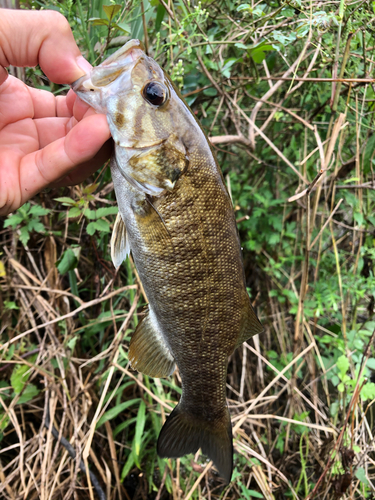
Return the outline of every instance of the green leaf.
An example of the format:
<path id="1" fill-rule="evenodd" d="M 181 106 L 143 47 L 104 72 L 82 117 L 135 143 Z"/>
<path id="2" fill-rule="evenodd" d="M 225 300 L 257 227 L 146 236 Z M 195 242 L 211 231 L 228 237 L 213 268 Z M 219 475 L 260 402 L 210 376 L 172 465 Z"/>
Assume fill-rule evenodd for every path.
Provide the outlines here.
<path id="1" fill-rule="evenodd" d="M 254 490 L 247 490 L 248 494 L 252 497 L 259 498 L 264 498 L 264 496 L 260 493 Z"/>
<path id="2" fill-rule="evenodd" d="M 68 248 L 64 253 L 60 259 L 56 262 L 56 266 L 60 274 L 64 274 L 69 271 L 74 269 L 77 265 L 78 264 L 78 260 L 75 254 L 72 249 Z"/>
<path id="3" fill-rule="evenodd" d="M 30 238 L 29 231 L 27 227 L 25 226 L 20 229 L 20 240 L 24 246 L 26 246 Z"/>
<path id="4" fill-rule="evenodd" d="M 60 198 L 56 198 L 53 200 L 60 202 L 64 205 L 66 206 L 75 205 L 76 202 L 71 198 L 69 197 L 58 197 Z"/>
<path id="5" fill-rule="evenodd" d="M 337 414 L 339 410 L 339 403 L 337 402 L 332 402 L 330 406 L 330 413 L 332 417 L 335 417 Z"/>
<path id="6" fill-rule="evenodd" d="M 109 215 L 116 215 L 118 212 L 118 207 L 114 206 L 112 207 L 104 207 L 97 210 L 96 211 L 96 216 L 98 219 L 102 217 L 105 217 Z"/>
<path id="7" fill-rule="evenodd" d="M 375 370 L 375 358 L 372 358 L 368 359 L 368 360 L 366 364 L 367 367 L 373 370 Z"/>
<path id="8" fill-rule="evenodd" d="M 258 50 L 251 51 L 251 56 L 254 62 L 258 64 L 263 62 L 263 61 L 265 58 L 265 53 L 261 50 L 258 49 Z"/>
<path id="9" fill-rule="evenodd" d="M 248 490 L 244 484 L 242 483 L 240 483 L 241 491 L 242 489 L 242 494 L 245 500 L 250 500 L 251 497 L 250 496 L 248 492 Z"/>
<path id="10" fill-rule="evenodd" d="M 89 19 L 89 22 L 92 22 L 93 25 L 96 26 L 104 25 L 107 26 L 109 25 L 109 22 L 105 19 L 97 18 L 96 18 Z"/>
<path id="11" fill-rule="evenodd" d="M 274 45 L 260 45 L 256 47 L 250 51 L 250 54 L 255 63 L 262 63 L 266 56 L 265 52 L 267 51 L 271 51 L 275 50 L 273 46 Z"/>
<path id="12" fill-rule="evenodd" d="M 134 404 L 139 402 L 141 398 L 136 398 L 131 400 L 122 403 L 118 405 L 106 412 L 104 414 L 99 420 L 97 424 L 96 423 L 96 428 L 98 428 L 106 422 L 116 417 L 126 409 Z"/>
<path id="13" fill-rule="evenodd" d="M 116 427 L 113 431 L 113 435 L 114 437 L 121 432 L 126 428 L 135 423 L 137 419 L 135 416 L 134 418 L 128 419 L 123 422 Z"/>
<path id="14" fill-rule="evenodd" d="M 348 371 L 349 367 L 350 366 L 349 361 L 345 355 L 343 355 L 339 357 L 337 361 L 337 366 L 342 376 Z"/>
<path id="15" fill-rule="evenodd" d="M 24 215 L 28 214 L 31 206 L 29 202 L 28 202 L 19 208 L 18 212 Z"/>
<path id="16" fill-rule="evenodd" d="M 2 412 L 0 412 L 0 431 L 4 431 L 9 424 L 10 422 L 10 418 L 6 413 Z"/>
<path id="17" fill-rule="evenodd" d="M 13 228 L 14 228 L 19 224 L 24 221 L 24 219 L 21 215 L 17 214 L 13 214 L 6 219 L 4 223 L 4 228 L 10 226 Z"/>
<path id="18" fill-rule="evenodd" d="M 271 33 L 274 39 L 274 40 L 279 42 L 283 45 L 286 46 L 292 42 L 296 40 L 297 36 L 295 32 L 289 32 L 289 34 L 287 34 L 277 30 L 276 30 Z"/>
<path id="19" fill-rule="evenodd" d="M 79 338 L 78 336 L 74 336 L 74 337 L 70 339 L 67 343 L 67 347 L 73 352 L 77 341 Z"/>
<path id="20" fill-rule="evenodd" d="M 12 386 L 15 393 L 15 394 L 19 394 L 23 389 L 30 375 L 30 367 L 27 365 L 15 365 L 12 372 L 10 381 Z"/>
<path id="21" fill-rule="evenodd" d="M 355 475 L 364 485 L 368 485 L 369 483 L 367 478 L 365 469 L 362 467 L 358 467 L 357 471 L 356 469 Z"/>
<path id="22" fill-rule="evenodd" d="M 99 184 L 97 183 L 93 183 L 83 189 L 83 193 L 86 194 L 92 194 L 97 188 Z"/>
<path id="23" fill-rule="evenodd" d="M 146 413 L 146 406 L 143 400 L 142 400 L 139 407 L 137 415 L 137 420 L 136 424 L 135 435 L 133 444 L 134 458 L 136 464 L 140 469 L 139 461 L 139 457 L 141 446 L 142 436 L 145 424 L 146 418 L 145 411 Z"/>
<path id="24" fill-rule="evenodd" d="M 242 4 L 238 6 L 237 9 L 238 12 L 244 11 L 248 11 L 251 12 L 252 10 L 251 6 L 248 4 Z"/>
<path id="25" fill-rule="evenodd" d="M 276 245 L 280 240 L 280 234 L 276 232 L 274 232 L 268 235 L 268 241 L 270 245 Z"/>
<path id="26" fill-rule="evenodd" d="M 4 301 L 4 306 L 6 309 L 13 310 L 18 310 L 19 308 L 16 304 L 15 302 L 11 301 Z"/>
<path id="27" fill-rule="evenodd" d="M 79 260 L 81 252 L 82 247 L 78 245 L 73 245 L 72 244 L 71 249 L 77 259 Z"/>
<path id="28" fill-rule="evenodd" d="M 109 232 L 110 230 L 110 226 L 108 222 L 102 219 L 98 219 L 92 223 L 95 227 L 95 229 L 101 232 Z"/>
<path id="29" fill-rule="evenodd" d="M 45 228 L 43 224 L 38 220 L 36 219 L 32 219 L 27 225 L 27 227 L 29 231 L 33 230 L 37 232 L 41 233 L 45 232 Z"/>
<path id="30" fill-rule="evenodd" d="M 130 24 L 123 22 L 121 23 L 112 23 L 112 27 L 113 27 L 122 31 L 127 34 L 130 34 L 131 30 L 131 28 Z"/>
<path id="31" fill-rule="evenodd" d="M 96 230 L 95 224 L 94 222 L 90 222 L 87 226 L 86 230 L 87 232 L 90 236 L 94 235 L 94 234 Z"/>
<path id="32" fill-rule="evenodd" d="M 203 92 L 204 95 L 209 96 L 215 96 L 217 95 L 217 91 L 215 87 L 212 87 L 205 89 Z"/>
<path id="33" fill-rule="evenodd" d="M 242 43 L 239 42 L 235 44 L 235 47 L 246 50 L 248 49 L 248 46 Z"/>
<path id="34" fill-rule="evenodd" d="M 163 5 L 158 2 L 157 13 L 156 11 L 155 27 L 155 31 L 157 34 L 160 30 L 162 21 L 163 21 L 165 14 L 166 11 Z"/>
<path id="35" fill-rule="evenodd" d="M 40 393 L 40 391 L 36 386 L 32 384 L 28 384 L 25 388 L 24 392 L 22 394 L 17 402 L 17 404 L 22 404 L 27 402 L 31 400 L 35 397 Z"/>
<path id="36" fill-rule="evenodd" d="M 134 457 L 133 453 L 130 453 L 126 462 L 122 470 L 121 477 L 121 481 L 123 481 L 128 475 L 134 464 Z"/>
<path id="37" fill-rule="evenodd" d="M 103 5 L 103 9 L 110 22 L 114 17 L 121 9 L 122 8 L 121 5 L 115 4 L 113 5 Z"/>
<path id="38" fill-rule="evenodd" d="M 242 58 L 234 58 L 234 57 L 226 60 L 225 63 L 221 69 L 221 72 L 225 78 L 230 78 L 231 72 L 231 70 L 230 70 L 233 65 L 238 62 L 242 62 Z"/>
<path id="39" fill-rule="evenodd" d="M 354 212 L 353 217 L 354 219 L 357 223 L 359 227 L 363 225 L 364 221 L 364 217 L 362 213 L 358 212 Z"/>
<path id="40" fill-rule="evenodd" d="M 81 215 L 81 211 L 80 208 L 76 207 L 72 207 L 68 212 L 68 218 L 72 218 L 77 217 Z"/>
<path id="41" fill-rule="evenodd" d="M 375 399 L 375 383 L 371 382 L 367 382 L 363 387 L 360 394 L 362 400 L 364 400 L 371 399 L 371 400 Z"/>
<path id="42" fill-rule="evenodd" d="M 91 210 L 87 208 L 87 209 L 83 210 L 85 211 L 83 212 L 86 217 L 91 220 L 95 220 L 97 217 L 96 212 L 95 210 Z"/>
<path id="43" fill-rule="evenodd" d="M 343 181 L 343 184 L 349 184 L 357 182 L 360 180 L 358 177 L 354 177 L 347 179 Z"/>
<path id="44" fill-rule="evenodd" d="M 29 214 L 31 214 L 37 216 L 41 216 L 46 215 L 50 213 L 50 210 L 47 209 L 39 205 L 35 205 L 31 207 Z"/>

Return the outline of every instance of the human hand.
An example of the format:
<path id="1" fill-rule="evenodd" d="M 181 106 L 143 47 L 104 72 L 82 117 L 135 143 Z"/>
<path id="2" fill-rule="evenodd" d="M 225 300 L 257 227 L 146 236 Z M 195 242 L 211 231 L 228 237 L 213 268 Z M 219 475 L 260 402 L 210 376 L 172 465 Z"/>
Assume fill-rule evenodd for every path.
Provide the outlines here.
<path id="1" fill-rule="evenodd" d="M 27 11 L 0 9 L 0 216 L 12 212 L 41 190 L 49 186 L 65 186 L 79 183 L 96 170 L 109 157 L 112 145 L 108 141 L 110 134 L 105 115 L 97 114 L 92 108 L 80 101 L 71 90 L 66 96 L 55 96 L 50 92 L 31 88 L 16 78 L 9 76 L 4 68 L 10 64 L 20 67 L 39 65 L 50 80 L 55 83 L 71 83 L 88 72 L 91 66 L 82 56 L 75 42 L 67 20 L 60 14 L 54 11 Z"/>

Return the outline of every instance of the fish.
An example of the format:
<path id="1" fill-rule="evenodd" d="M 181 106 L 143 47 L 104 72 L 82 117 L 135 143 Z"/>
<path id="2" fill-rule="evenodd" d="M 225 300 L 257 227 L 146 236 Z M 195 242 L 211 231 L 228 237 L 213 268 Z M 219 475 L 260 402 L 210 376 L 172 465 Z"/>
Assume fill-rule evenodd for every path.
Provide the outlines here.
<path id="1" fill-rule="evenodd" d="M 240 242 L 233 207 L 212 147 L 200 124 L 169 77 L 157 63 L 145 53 L 142 43 L 138 40 L 131 40 L 86 75 L 73 83 L 72 88 L 81 99 L 106 116 L 114 143 L 114 153 L 111 159 L 111 172 L 119 210 L 111 238 L 111 255 L 115 267 L 119 267 L 131 252 L 148 301 L 147 310 L 131 338 L 128 354 L 131 368 L 151 377 L 169 377 L 178 366 L 182 384 L 182 396 L 162 427 L 157 444 L 158 455 L 162 458 L 177 458 L 200 450 L 212 460 L 220 475 L 229 484 L 233 468 L 233 442 L 231 420 L 226 398 L 226 382 L 228 357 L 245 341 L 264 330 L 252 306 L 246 287 Z"/>

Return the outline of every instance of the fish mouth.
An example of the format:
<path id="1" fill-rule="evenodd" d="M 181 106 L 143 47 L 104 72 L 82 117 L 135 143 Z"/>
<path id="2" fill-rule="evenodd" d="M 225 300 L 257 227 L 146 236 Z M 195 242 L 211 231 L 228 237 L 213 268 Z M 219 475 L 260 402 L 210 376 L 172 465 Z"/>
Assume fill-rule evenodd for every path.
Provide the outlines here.
<path id="1" fill-rule="evenodd" d="M 131 70 L 144 53 L 143 43 L 138 40 L 131 40 L 109 57 L 102 63 L 98 66 L 94 67 L 91 72 L 81 77 L 71 84 L 71 89 L 87 102 L 84 95 L 88 93 L 103 91 L 105 86 L 109 88 L 105 89 L 110 93 L 116 93 L 118 90 L 117 85 L 113 85 L 122 74 L 121 83 L 122 90 L 126 87 L 127 79 L 130 83 Z M 124 79 L 125 74 L 130 75 Z"/>

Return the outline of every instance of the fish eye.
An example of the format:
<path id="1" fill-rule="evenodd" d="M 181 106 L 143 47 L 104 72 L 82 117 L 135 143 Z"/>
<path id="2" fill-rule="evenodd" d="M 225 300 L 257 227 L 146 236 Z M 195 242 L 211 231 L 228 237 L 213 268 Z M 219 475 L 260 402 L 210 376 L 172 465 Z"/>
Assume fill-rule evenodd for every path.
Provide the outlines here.
<path id="1" fill-rule="evenodd" d="M 151 104 L 156 106 L 160 106 L 166 102 L 167 96 L 167 90 L 165 86 L 160 83 L 156 82 L 148 82 L 143 89 L 143 97 Z"/>

